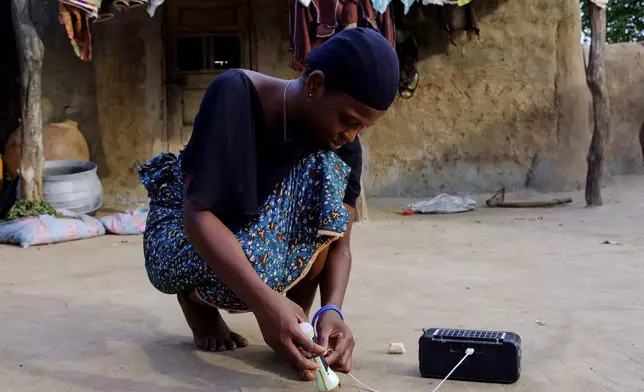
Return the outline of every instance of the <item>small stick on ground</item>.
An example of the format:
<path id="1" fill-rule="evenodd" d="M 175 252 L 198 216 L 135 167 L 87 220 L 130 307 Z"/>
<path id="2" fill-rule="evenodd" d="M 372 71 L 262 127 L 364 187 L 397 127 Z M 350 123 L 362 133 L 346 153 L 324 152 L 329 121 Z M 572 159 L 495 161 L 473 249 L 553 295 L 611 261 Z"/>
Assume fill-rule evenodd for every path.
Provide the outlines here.
<path id="1" fill-rule="evenodd" d="M 494 208 L 548 208 L 560 205 L 567 204 L 572 202 L 572 198 L 555 199 L 544 201 L 521 201 L 505 202 L 505 188 L 502 188 L 493 195 L 493 196 L 486 201 L 486 206 Z"/>

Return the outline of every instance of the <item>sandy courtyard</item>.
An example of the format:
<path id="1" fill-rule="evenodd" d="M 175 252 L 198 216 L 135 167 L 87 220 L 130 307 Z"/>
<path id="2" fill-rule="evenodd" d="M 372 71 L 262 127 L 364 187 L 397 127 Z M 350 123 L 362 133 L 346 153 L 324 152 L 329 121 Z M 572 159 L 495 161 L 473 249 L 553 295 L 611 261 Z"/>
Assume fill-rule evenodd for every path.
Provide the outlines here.
<path id="1" fill-rule="evenodd" d="M 354 232 L 354 270 L 344 311 L 357 339 L 353 375 L 382 392 L 405 391 L 431 391 L 439 381 L 419 378 L 417 344 L 422 328 L 438 327 L 507 330 L 519 333 L 523 340 L 523 372 L 519 382 L 510 386 L 447 382 L 440 391 L 644 391 L 644 177 L 624 177 L 604 191 L 606 206 L 591 210 L 583 208 L 583 194 L 574 192 L 572 206 L 547 210 L 496 210 L 481 208 L 471 213 L 446 216 L 403 217 L 393 214 L 402 200 L 370 200 L 371 221 L 357 226 Z M 0 392 L 67 392 L 94 391 L 117 392 L 314 391 L 311 384 L 293 381 L 291 372 L 266 347 L 251 315 L 226 316 L 233 328 L 251 338 L 252 346 L 232 353 L 206 353 L 194 351 L 189 333 L 175 299 L 153 290 L 143 270 L 141 237 L 109 237 L 30 249 L 0 246 Z M 404 342 L 408 350 L 402 357 L 386 354 L 388 342 Z M 349 378 L 344 377 L 343 391 L 357 390 Z M 621 245 L 601 244 L 606 239 Z"/>

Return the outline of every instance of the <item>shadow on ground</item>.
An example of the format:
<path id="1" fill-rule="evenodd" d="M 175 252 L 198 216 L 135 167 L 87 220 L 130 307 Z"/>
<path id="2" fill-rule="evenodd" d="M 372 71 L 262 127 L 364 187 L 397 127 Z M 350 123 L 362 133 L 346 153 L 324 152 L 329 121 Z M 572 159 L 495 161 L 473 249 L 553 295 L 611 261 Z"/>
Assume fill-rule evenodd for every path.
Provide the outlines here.
<path id="1" fill-rule="evenodd" d="M 17 367 L 21 372 L 33 377 L 49 379 L 95 391 L 134 391 L 177 392 L 212 391 L 227 387 L 241 389 L 248 388 L 258 389 L 268 385 L 286 389 L 295 381 L 295 373 L 267 347 L 255 345 L 228 353 L 209 353 L 197 351 L 188 336 L 167 334 L 159 328 L 160 319 L 140 308 L 97 303 L 93 306 L 81 305 L 73 298 L 53 298 L 36 295 L 12 296 L 8 311 L 13 317 L 3 323 L 3 333 L 15 339 L 10 349 L 3 349 L 3 360 L 1 366 L 13 370 Z M 102 363 L 101 374 L 83 370 L 89 363 Z M 170 384 L 160 381 L 159 377 L 175 380 Z M 144 359 L 146 369 L 141 369 L 140 358 Z M 135 354 L 128 359 L 127 351 Z"/>

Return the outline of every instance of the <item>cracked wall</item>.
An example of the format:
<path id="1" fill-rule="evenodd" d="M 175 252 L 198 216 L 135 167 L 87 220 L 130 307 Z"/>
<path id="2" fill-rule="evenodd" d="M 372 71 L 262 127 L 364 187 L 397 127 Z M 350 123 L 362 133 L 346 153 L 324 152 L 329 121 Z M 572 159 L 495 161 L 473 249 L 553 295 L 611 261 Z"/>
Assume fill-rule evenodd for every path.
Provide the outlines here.
<path id="1" fill-rule="evenodd" d="M 455 37 L 455 44 L 442 48 L 435 47 L 438 32 L 434 31 L 423 51 L 436 53 L 420 63 L 421 84 L 413 98 L 407 101 L 398 100 L 386 117 L 365 136 L 369 159 L 365 179 L 365 185 L 371 195 L 430 195 L 439 192 L 482 192 L 495 190 L 499 187 L 518 188 L 528 185 L 540 189 L 576 189 L 584 182 L 586 166 L 585 159 L 590 138 L 589 113 L 590 97 L 585 80 L 582 48 L 580 44 L 580 16 L 578 2 L 570 0 L 515 0 L 475 2 L 481 25 L 480 39 L 463 34 Z"/>

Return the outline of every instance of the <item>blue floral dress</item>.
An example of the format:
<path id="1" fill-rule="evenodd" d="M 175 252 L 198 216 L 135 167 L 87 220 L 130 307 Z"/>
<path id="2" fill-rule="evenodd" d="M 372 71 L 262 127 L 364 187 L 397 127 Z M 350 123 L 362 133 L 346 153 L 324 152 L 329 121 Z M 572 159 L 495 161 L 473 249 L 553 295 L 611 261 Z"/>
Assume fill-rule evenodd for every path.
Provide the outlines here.
<path id="1" fill-rule="evenodd" d="M 237 238 L 249 262 L 263 281 L 276 292 L 285 293 L 307 274 L 318 253 L 346 231 L 350 216 L 343 204 L 343 200 L 350 169 L 334 152 L 320 151 L 300 161 L 276 187 L 260 207 L 256 218 L 241 227 L 229 227 Z M 199 298 L 215 307 L 231 311 L 248 311 L 247 307 L 208 266 L 200 257 L 195 247 L 190 243 L 184 230 L 182 209 L 184 190 L 184 180 L 181 171 L 181 157 L 170 153 L 161 153 L 138 168 L 139 176 L 149 195 L 150 207 L 143 244 L 146 269 L 151 283 L 163 293 L 174 294 L 188 290 L 195 290 Z"/>

